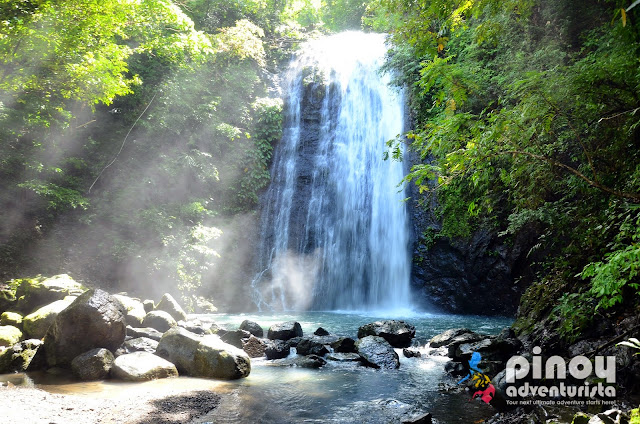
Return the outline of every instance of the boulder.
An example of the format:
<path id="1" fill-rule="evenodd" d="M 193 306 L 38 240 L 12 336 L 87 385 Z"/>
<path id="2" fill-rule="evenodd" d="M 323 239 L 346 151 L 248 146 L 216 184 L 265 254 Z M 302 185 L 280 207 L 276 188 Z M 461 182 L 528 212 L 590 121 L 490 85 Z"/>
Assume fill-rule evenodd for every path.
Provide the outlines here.
<path id="1" fill-rule="evenodd" d="M 111 375 L 115 378 L 130 381 L 143 381 L 178 376 L 178 372 L 174 364 L 156 355 L 146 352 L 136 352 L 120 356 L 116 358 L 111 369 Z"/>
<path id="2" fill-rule="evenodd" d="M 355 344 L 355 340 L 349 337 L 339 337 L 336 341 L 331 343 L 331 347 L 335 352 L 346 353 L 356 353 L 357 351 Z"/>
<path id="3" fill-rule="evenodd" d="M 175 327 L 166 332 L 160 341 L 156 352 L 160 356 L 174 363 L 180 371 L 193 376 L 211 378 L 234 379 L 245 377 L 249 375 L 251 369 L 250 360 L 246 353 L 239 349 L 222 341 L 219 337 L 214 335 L 200 336 L 190 332 L 180 327 Z"/>
<path id="4" fill-rule="evenodd" d="M 470 333 L 475 335 L 477 334 L 466 328 L 457 328 L 455 329 L 449 329 L 442 333 L 435 336 L 430 340 L 429 345 L 432 348 L 438 348 L 450 344 L 455 338 L 464 334 Z"/>
<path id="5" fill-rule="evenodd" d="M 23 334 L 19 328 L 9 325 L 0 326 L 0 347 L 9 347 L 14 345 L 19 342 L 22 338 Z"/>
<path id="6" fill-rule="evenodd" d="M 359 362 L 362 360 L 361 356 L 356 353 L 343 353 L 333 352 L 335 353 L 330 353 L 326 355 L 326 359 L 329 360 L 339 362 Z"/>
<path id="7" fill-rule="evenodd" d="M 420 357 L 422 356 L 420 351 L 413 349 L 403 348 L 403 356 L 407 358 L 411 358 Z"/>
<path id="8" fill-rule="evenodd" d="M 9 325 L 22 329 L 23 316 L 21 314 L 14 312 L 3 312 L 0 316 L 0 326 Z"/>
<path id="9" fill-rule="evenodd" d="M 168 313 L 177 321 L 182 320 L 186 320 L 187 314 L 174 298 L 169 293 L 165 293 L 158 304 L 155 309 L 157 311 L 163 311 Z"/>
<path id="10" fill-rule="evenodd" d="M 166 359 L 176 365 L 179 372 L 187 374 L 192 374 L 193 370 L 193 360 L 197 349 L 203 337 L 193 333 L 181 327 L 174 327 L 164 333 L 159 342 L 156 352 L 159 356 Z"/>
<path id="11" fill-rule="evenodd" d="M 268 338 L 271 340 L 287 340 L 291 339 L 295 337 L 303 337 L 303 332 L 301 326 L 298 322 L 291 321 L 272 325 L 268 331 Z"/>
<path id="12" fill-rule="evenodd" d="M 61 274 L 49 278 L 39 277 L 31 279 L 23 279 L 17 280 L 16 296 L 17 300 L 16 305 L 17 310 L 24 313 L 30 313 L 40 307 L 63 299 L 67 296 L 78 296 L 86 290 L 82 285 L 74 280 L 68 274 Z"/>
<path id="13" fill-rule="evenodd" d="M 112 352 L 104 348 L 96 348 L 75 357 L 71 362 L 71 369 L 74 375 L 79 379 L 85 381 L 89 381 L 102 380 L 107 378 L 113 365 L 115 359 Z"/>
<path id="14" fill-rule="evenodd" d="M 193 296 L 193 304 L 195 313 L 207 314 L 216 313 L 218 310 L 213 303 L 209 301 L 209 300 L 202 296 Z"/>
<path id="15" fill-rule="evenodd" d="M 59 313 L 72 304 L 76 297 L 69 296 L 64 299 L 55 301 L 48 305 L 42 307 L 23 318 L 23 327 L 26 333 L 29 338 L 36 338 L 40 339 L 44 337 L 47 331 Z"/>
<path id="16" fill-rule="evenodd" d="M 158 341 L 162 338 L 163 335 L 164 334 L 153 328 L 148 327 L 144 328 L 134 328 L 130 326 L 126 326 L 126 335 L 133 338 L 144 337 L 152 339 Z"/>
<path id="17" fill-rule="evenodd" d="M 153 311 L 155 308 L 155 304 L 153 300 L 147 299 L 142 302 L 143 303 L 143 307 L 146 313 Z"/>
<path id="18" fill-rule="evenodd" d="M 356 346 L 358 353 L 362 358 L 366 365 L 374 368 L 397 369 L 400 365 L 399 358 L 392 346 L 387 340 L 379 336 L 366 336 L 356 341 Z"/>
<path id="19" fill-rule="evenodd" d="M 488 336 L 480 340 L 468 343 L 460 343 L 454 342 L 448 345 L 449 352 L 448 356 L 455 360 L 465 362 L 469 360 L 475 351 L 481 355 L 483 362 L 491 362 L 504 363 L 521 349 L 522 343 L 515 336 L 511 337 L 502 333 L 498 337 Z"/>
<path id="20" fill-rule="evenodd" d="M 243 348 L 243 339 L 247 339 L 252 335 L 248 331 L 240 330 L 236 330 L 232 331 L 229 331 L 220 337 L 221 340 L 238 348 L 241 349 Z"/>
<path id="21" fill-rule="evenodd" d="M 127 340 L 123 343 L 123 347 L 126 353 L 131 353 L 139 351 L 145 351 L 151 353 L 155 353 L 157 349 L 159 342 L 153 339 L 145 337 L 132 338 L 134 339 Z"/>
<path id="22" fill-rule="evenodd" d="M 311 337 L 306 337 L 301 339 L 296 346 L 297 352 L 300 355 L 316 355 L 323 356 L 330 352 L 330 347 L 331 343 L 335 343 L 339 338 L 336 336 L 315 336 Z"/>
<path id="23" fill-rule="evenodd" d="M 267 343 L 265 350 L 265 355 L 268 360 L 272 360 L 286 358 L 290 353 L 290 345 L 284 341 L 280 340 L 272 340 Z"/>
<path id="24" fill-rule="evenodd" d="M 212 328 L 214 324 L 210 323 L 204 322 L 198 319 L 191 319 L 193 320 L 184 321 L 182 320 L 177 323 L 180 327 L 184 328 L 193 333 L 202 335 L 207 334 L 213 334 Z"/>
<path id="25" fill-rule="evenodd" d="M 42 340 L 36 339 L 28 339 L 15 344 L 0 354 L 0 374 L 16 372 L 23 372 L 30 368 L 31 363 L 38 350 L 43 344 Z"/>
<path id="26" fill-rule="evenodd" d="M 260 339 L 252 335 L 247 339 L 242 340 L 242 349 L 248 354 L 250 358 L 255 358 L 264 356 L 267 345 L 267 343 L 261 339 Z"/>
<path id="27" fill-rule="evenodd" d="M 126 311 L 126 324 L 135 327 L 140 327 L 147 312 L 145 310 L 144 306 L 140 300 L 132 298 L 123 294 L 114 294 L 113 297 L 120 301 L 123 305 Z"/>
<path id="28" fill-rule="evenodd" d="M 321 327 L 319 327 L 313 334 L 317 336 L 327 336 L 331 334 L 328 331 Z"/>
<path id="29" fill-rule="evenodd" d="M 87 291 L 80 296 L 69 306 L 58 314 L 45 337 L 45 346 L 46 360 L 49 367 L 67 367 L 75 357 L 94 348 L 105 348 L 113 352 L 124 342 L 126 329 L 125 318 L 126 313 L 122 304 L 106 292 L 99 289 Z"/>
<path id="30" fill-rule="evenodd" d="M 148 327 L 153 328 L 163 333 L 169 330 L 169 329 L 177 326 L 177 322 L 168 312 L 164 311 L 153 311 L 146 314 L 143 320 L 142 325 L 144 327 Z"/>
<path id="31" fill-rule="evenodd" d="M 246 377 L 250 374 L 251 368 L 251 364 L 250 359 L 246 353 L 240 349 L 223 342 L 220 338 L 214 335 L 204 336 L 195 353 L 194 362 L 194 371 L 192 375 L 209 378 L 232 379 L 237 379 Z"/>
<path id="32" fill-rule="evenodd" d="M 405 348 L 410 346 L 413 338 L 415 337 L 415 327 L 403 321 L 395 320 L 384 320 L 382 321 L 378 321 L 361 326 L 358 331 L 358 338 L 361 338 L 369 336 L 377 336 L 382 337 L 390 343 L 394 347 L 401 348 Z"/>
<path id="33" fill-rule="evenodd" d="M 244 320 L 240 325 L 239 329 L 242 330 L 246 331 L 250 333 L 256 337 L 261 338 L 264 336 L 264 332 L 261 326 L 257 323 L 252 321 L 246 320 Z"/>

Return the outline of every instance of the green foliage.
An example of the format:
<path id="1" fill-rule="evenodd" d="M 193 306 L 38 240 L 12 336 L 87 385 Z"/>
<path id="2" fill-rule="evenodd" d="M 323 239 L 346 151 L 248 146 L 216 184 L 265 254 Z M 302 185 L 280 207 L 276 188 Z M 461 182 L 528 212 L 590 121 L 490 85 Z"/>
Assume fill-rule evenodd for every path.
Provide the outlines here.
<path id="1" fill-rule="evenodd" d="M 30 190 L 47 200 L 47 209 L 60 210 L 70 207 L 75 208 L 79 207 L 83 209 L 87 209 L 89 203 L 87 198 L 83 197 L 78 191 L 63 187 L 58 186 L 55 184 L 35 180 L 31 180 L 17 185 L 18 187 Z"/>

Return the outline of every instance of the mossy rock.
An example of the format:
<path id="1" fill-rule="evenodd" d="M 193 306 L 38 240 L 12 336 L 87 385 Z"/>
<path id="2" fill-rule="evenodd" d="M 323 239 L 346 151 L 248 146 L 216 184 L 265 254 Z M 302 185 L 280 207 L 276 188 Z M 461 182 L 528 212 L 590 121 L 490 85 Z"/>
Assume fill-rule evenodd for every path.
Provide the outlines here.
<path id="1" fill-rule="evenodd" d="M 629 424 L 640 424 L 640 408 L 635 409 L 631 410 Z"/>
<path id="2" fill-rule="evenodd" d="M 31 338 L 40 339 L 44 337 L 48 329 L 53 323 L 58 314 L 69 306 L 77 297 L 73 296 L 69 296 L 64 299 L 53 302 L 40 308 L 23 318 L 23 327 L 27 335 Z"/>
<path id="3" fill-rule="evenodd" d="M 0 325 L 10 325 L 22 329 L 22 325 L 23 317 L 21 314 L 14 312 L 5 312 L 0 315 Z"/>
<path id="4" fill-rule="evenodd" d="M 16 372 L 23 372 L 29 369 L 33 359 L 39 349 L 44 343 L 38 339 L 31 339 L 29 340 L 25 340 L 14 345 L 5 351 L 0 356 L 0 374 Z"/>
<path id="5" fill-rule="evenodd" d="M 41 307 L 57 300 L 61 300 L 68 296 L 77 296 L 86 291 L 86 288 L 66 274 L 62 274 L 47 278 L 40 276 L 33 278 L 26 278 L 17 280 L 13 280 L 17 285 L 15 295 L 16 299 L 15 309 L 26 314 L 29 314 Z"/>
<path id="6" fill-rule="evenodd" d="M 19 328 L 9 325 L 0 326 L 0 347 L 10 347 L 14 345 L 19 342 L 22 338 L 22 332 Z"/>

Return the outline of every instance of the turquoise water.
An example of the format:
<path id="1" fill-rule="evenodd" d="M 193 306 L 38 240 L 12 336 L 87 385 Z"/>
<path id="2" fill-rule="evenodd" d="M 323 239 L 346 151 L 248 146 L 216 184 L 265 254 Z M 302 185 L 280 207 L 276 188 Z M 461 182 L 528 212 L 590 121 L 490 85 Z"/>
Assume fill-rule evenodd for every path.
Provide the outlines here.
<path id="1" fill-rule="evenodd" d="M 321 326 L 335 335 L 356 337 L 358 326 L 385 318 L 403 319 L 416 327 L 416 345 L 423 353 L 422 358 L 405 358 L 398 348 L 401 364 L 399 370 L 377 370 L 353 364 L 331 362 L 319 369 L 308 369 L 280 365 L 283 361 L 268 361 L 264 359 L 252 359 L 252 372 L 247 378 L 234 381 L 217 381 L 182 377 L 145 383 L 130 383 L 115 381 L 85 383 L 73 381 L 69 376 L 51 376 L 41 373 L 22 375 L 0 376 L 0 381 L 11 381 L 15 384 L 30 384 L 51 392 L 98 397 L 135 396 L 136 390 L 151 390 L 169 395 L 174 390 L 212 390 L 223 395 L 220 407 L 196 421 L 200 423 L 258 423 L 271 424 L 316 423 L 391 423 L 388 418 L 376 404 L 378 400 L 394 399 L 432 413 L 438 424 L 482 422 L 496 413 L 494 409 L 478 400 L 470 401 L 470 393 L 445 390 L 445 386 L 456 388 L 456 380 L 444 374 L 444 366 L 449 359 L 442 356 L 428 356 L 424 344 L 433 336 L 449 328 L 466 327 L 481 333 L 495 334 L 512 323 L 511 318 L 427 314 L 395 311 L 387 314 L 316 312 L 281 314 L 200 315 L 199 318 L 210 320 L 230 330 L 236 329 L 244 319 L 257 321 L 266 330 L 274 323 L 293 320 L 300 322 L 306 336 Z"/>
<path id="2" fill-rule="evenodd" d="M 481 333 L 495 334 L 512 323 L 511 318 L 406 313 L 405 315 L 393 315 L 394 319 L 403 319 L 416 327 L 416 345 L 424 351 L 422 358 L 404 358 L 398 349 L 401 365 L 398 370 L 377 370 L 360 366 L 329 361 L 326 366 L 318 370 L 276 366 L 278 361 L 252 360 L 252 372 L 248 378 L 225 384 L 231 391 L 233 400 L 222 404 L 210 419 L 217 423 L 257 422 L 266 423 L 385 423 L 389 420 L 375 405 L 376 400 L 393 399 L 415 406 L 432 413 L 439 423 L 469 423 L 483 420 L 497 413 L 492 407 L 479 401 L 469 401 L 470 393 L 444 392 L 443 386 L 456 386 L 456 381 L 443 373 L 444 365 L 449 359 L 441 356 L 427 356 L 423 346 L 430 338 L 450 328 L 465 327 Z M 358 326 L 380 319 L 390 318 L 387 314 L 316 312 L 277 314 L 212 315 L 215 322 L 230 329 L 235 329 L 245 319 L 256 321 L 266 330 L 271 324 L 292 320 L 300 322 L 305 334 L 310 334 L 320 326 L 336 335 L 356 337 Z"/>

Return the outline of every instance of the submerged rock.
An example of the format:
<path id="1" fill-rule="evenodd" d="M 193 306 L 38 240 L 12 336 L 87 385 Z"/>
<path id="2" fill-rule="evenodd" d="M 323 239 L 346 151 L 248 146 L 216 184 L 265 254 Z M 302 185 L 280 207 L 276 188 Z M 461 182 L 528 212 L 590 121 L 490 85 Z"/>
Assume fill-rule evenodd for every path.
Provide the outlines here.
<path id="1" fill-rule="evenodd" d="M 74 375 L 81 380 L 88 381 L 102 380 L 107 378 L 113 365 L 115 358 L 112 352 L 103 348 L 96 348 L 80 355 L 74 358 L 71 362 L 71 369 Z"/>
<path id="2" fill-rule="evenodd" d="M 183 320 L 187 320 L 187 314 L 174 298 L 169 293 L 165 293 L 158 304 L 155 308 L 156 311 L 164 311 L 170 314 L 176 321 Z"/>
<path id="3" fill-rule="evenodd" d="M 168 312 L 164 311 L 153 311 L 146 314 L 141 324 L 145 327 L 150 327 L 155 329 L 163 333 L 169 330 L 169 329 L 177 326 L 177 322 Z"/>
<path id="4" fill-rule="evenodd" d="M 126 312 L 122 304 L 106 292 L 99 289 L 87 291 L 80 296 L 68 307 L 58 314 L 45 337 L 45 349 L 47 364 L 51 367 L 64 367 L 69 366 L 73 358 L 92 349 L 102 347 L 114 352 L 124 341 L 126 330 L 125 316 Z"/>
<path id="5" fill-rule="evenodd" d="M 111 371 L 111 375 L 115 378 L 131 381 L 143 381 L 178 376 L 178 372 L 174 364 L 156 355 L 146 352 L 134 352 L 134 353 L 122 355 L 115 359 Z"/>
<path id="6" fill-rule="evenodd" d="M 377 336 L 367 336 L 360 339 L 356 342 L 356 346 L 358 353 L 363 359 L 364 363 L 368 366 L 376 368 L 395 369 L 399 368 L 400 364 L 398 355 L 393 348 L 384 338 Z"/>
<path id="7" fill-rule="evenodd" d="M 298 322 L 291 321 L 272 325 L 268 331 L 268 338 L 272 340 L 287 340 L 291 339 L 295 337 L 303 337 L 303 332 L 301 326 Z"/>
<path id="8" fill-rule="evenodd" d="M 15 344 L 0 354 L 0 374 L 16 372 L 22 372 L 30 369 L 30 365 L 38 350 L 43 344 L 42 340 L 36 339 L 28 339 Z"/>
<path id="9" fill-rule="evenodd" d="M 362 357 L 356 353 L 345 353 L 333 352 L 335 353 L 330 353 L 326 355 L 326 359 L 329 360 L 339 362 L 362 362 Z"/>
<path id="10" fill-rule="evenodd" d="M 314 335 L 319 336 L 327 336 L 331 334 L 328 331 L 321 327 L 319 327 L 314 333 Z"/>
<path id="11" fill-rule="evenodd" d="M 403 348 L 403 356 L 407 358 L 411 358 L 420 357 L 422 356 L 420 351 L 413 349 Z"/>
<path id="12" fill-rule="evenodd" d="M 403 321 L 395 320 L 384 320 L 382 321 L 378 321 L 361 326 L 358 331 L 358 338 L 362 338 L 368 336 L 377 336 L 382 337 L 390 343 L 394 347 L 401 348 L 405 348 L 410 346 L 413 338 L 415 337 L 415 327 Z"/>

